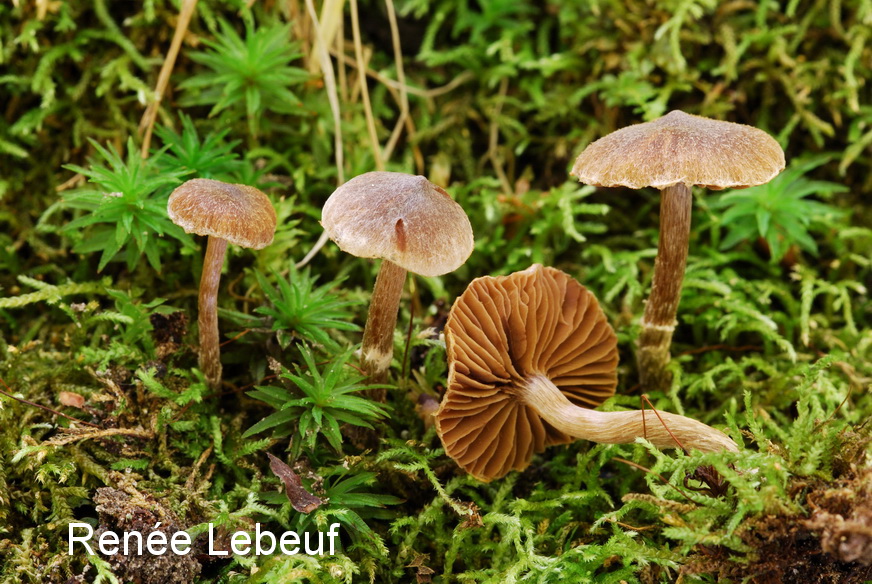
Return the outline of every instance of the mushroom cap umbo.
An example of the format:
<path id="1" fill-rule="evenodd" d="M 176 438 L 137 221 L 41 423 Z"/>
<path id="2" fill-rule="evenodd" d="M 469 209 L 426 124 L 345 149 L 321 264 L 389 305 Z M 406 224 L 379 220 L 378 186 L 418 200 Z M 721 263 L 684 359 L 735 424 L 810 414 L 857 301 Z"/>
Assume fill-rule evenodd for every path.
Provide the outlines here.
<path id="1" fill-rule="evenodd" d="M 472 229 L 466 213 L 443 189 L 421 176 L 393 172 L 375 171 L 357 176 L 338 188 L 328 199 L 323 208 L 321 223 L 328 235 L 343 251 L 362 258 L 381 258 L 392 262 L 409 271 L 425 276 L 437 276 L 453 271 L 463 264 L 472 252 L 474 243 Z"/>
<path id="2" fill-rule="evenodd" d="M 748 187 L 766 183 L 785 168 L 784 154 L 778 143 L 767 133 L 754 127 L 687 114 L 676 110 L 658 119 L 620 129 L 592 143 L 578 156 L 571 172 L 582 183 L 605 187 L 625 186 L 634 189 L 649 187 L 661 189 L 678 184 L 696 185 L 715 190 Z"/>
<path id="3" fill-rule="evenodd" d="M 272 243 L 276 227 L 276 213 L 268 197 L 258 189 L 247 185 L 225 183 L 217 180 L 197 178 L 187 181 L 175 189 L 168 199 L 168 213 L 171 220 L 183 228 L 185 232 L 217 237 L 246 248 L 261 249 Z"/>
<path id="4" fill-rule="evenodd" d="M 502 277 L 484 277 L 474 280 L 452 306 L 445 330 L 449 370 L 448 388 L 436 417 L 436 427 L 446 451 L 465 470 L 480 480 L 488 481 L 527 467 L 533 455 L 552 445 L 569 443 L 575 439 L 550 425 L 518 397 L 516 389 L 537 374 L 547 376 L 574 405 L 590 408 L 595 407 L 614 394 L 617 381 L 617 339 L 594 295 L 564 272 L 536 264 L 526 270 Z"/>

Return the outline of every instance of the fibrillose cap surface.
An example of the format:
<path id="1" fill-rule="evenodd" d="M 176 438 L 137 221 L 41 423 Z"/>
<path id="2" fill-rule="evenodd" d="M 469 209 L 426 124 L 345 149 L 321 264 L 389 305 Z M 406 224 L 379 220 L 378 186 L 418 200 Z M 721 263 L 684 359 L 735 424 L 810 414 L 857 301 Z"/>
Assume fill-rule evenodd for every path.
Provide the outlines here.
<path id="1" fill-rule="evenodd" d="M 177 187 L 170 196 L 168 203 L 168 213 L 171 220 L 189 233 L 218 237 L 243 247 L 260 249 L 272 243 L 276 227 L 276 213 L 268 197 L 261 191 L 251 186 L 226 183 L 210 179 L 192 179 Z"/>
<path id="2" fill-rule="evenodd" d="M 437 276 L 453 271 L 463 264 L 472 252 L 474 243 L 472 229 L 466 213 L 446 192 L 423 177 L 402 173 L 376 171 L 357 176 L 338 188 L 328 199 L 323 208 L 321 223 L 328 235 L 343 251 L 359 257 L 386 259 L 409 271 L 426 276 Z"/>
<path id="3" fill-rule="evenodd" d="M 620 129 L 590 144 L 578 157 L 571 171 L 581 182 L 597 186 L 611 187 L 622 186 L 636 189 L 647 187 L 661 189 L 678 184 L 696 185 L 715 190 L 748 187 L 766 183 L 785 168 L 784 154 L 778 143 L 766 132 L 747 125 L 715 120 L 678 111 L 673 111 L 661 118 Z"/>
<path id="4" fill-rule="evenodd" d="M 449 369 L 448 388 L 436 417 L 436 427 L 446 451 L 461 467 L 480 480 L 489 481 L 527 467 L 533 455 L 552 445 L 570 443 L 573 439 L 542 419 L 534 408 L 524 404 L 517 394 L 517 387 L 532 375 L 543 375 L 549 378 L 571 402 L 582 407 L 594 408 L 614 394 L 617 381 L 617 339 L 594 295 L 563 271 L 538 265 L 504 277 L 484 277 L 474 280 L 452 306 L 445 330 Z"/>

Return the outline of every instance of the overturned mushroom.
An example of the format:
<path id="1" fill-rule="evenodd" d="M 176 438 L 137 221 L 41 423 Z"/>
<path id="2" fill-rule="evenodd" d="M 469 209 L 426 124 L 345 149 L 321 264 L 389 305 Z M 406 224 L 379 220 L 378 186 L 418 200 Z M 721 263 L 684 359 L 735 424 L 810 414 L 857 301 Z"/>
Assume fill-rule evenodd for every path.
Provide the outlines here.
<path id="1" fill-rule="evenodd" d="M 384 381 L 393 356 L 393 333 L 407 271 L 426 276 L 438 276 L 455 270 L 466 261 L 473 249 L 473 236 L 471 226 L 465 212 L 446 192 L 423 177 L 401 173 L 377 171 L 355 177 L 337 189 L 328 199 L 323 208 L 321 222 L 329 237 L 345 252 L 364 258 L 379 258 L 383 260 L 375 283 L 362 342 L 363 365 L 369 376 L 370 383 L 380 383 Z"/>
<path id="2" fill-rule="evenodd" d="M 704 451 L 737 450 L 735 443 L 723 433 L 697 421 L 678 415 L 658 411 L 662 424 L 652 412 L 634 411 L 601 412 L 592 409 L 614 394 L 617 381 L 617 339 L 594 295 L 564 272 L 536 265 L 505 277 L 486 277 L 475 279 L 453 305 L 445 329 L 449 368 L 449 386 L 436 417 L 436 427 L 447 453 L 476 478 L 487 481 L 504 476 L 508 471 L 525 469 L 533 455 L 552 445 L 569 443 L 578 437 L 601 443 L 629 443 L 643 436 L 660 448 L 677 447 L 676 438 L 684 447 Z"/>
<path id="3" fill-rule="evenodd" d="M 191 179 L 175 189 L 168 200 L 168 212 L 170 219 L 189 233 L 208 236 L 198 299 L 198 317 L 200 345 L 199 364 L 209 386 L 214 390 L 220 386 L 222 373 L 217 314 L 217 295 L 224 258 L 228 242 L 247 248 L 260 249 L 272 243 L 276 226 L 276 214 L 267 196 L 259 190 L 251 186 L 225 183 L 209 179 Z"/>
<path id="4" fill-rule="evenodd" d="M 711 189 L 742 188 L 766 183 L 785 168 L 784 153 L 776 141 L 764 131 L 745 125 L 715 120 L 673 111 L 659 119 L 623 128 L 592 143 L 578 157 L 570 173 L 584 183 L 606 187 L 622 186 L 637 189 L 650 186 L 661 190 L 660 232 L 651 292 L 643 316 L 637 357 L 643 390 L 663 389 L 669 379 L 665 368 L 670 359 L 670 348 L 688 253 L 692 197 L 690 187 L 696 185 Z"/>

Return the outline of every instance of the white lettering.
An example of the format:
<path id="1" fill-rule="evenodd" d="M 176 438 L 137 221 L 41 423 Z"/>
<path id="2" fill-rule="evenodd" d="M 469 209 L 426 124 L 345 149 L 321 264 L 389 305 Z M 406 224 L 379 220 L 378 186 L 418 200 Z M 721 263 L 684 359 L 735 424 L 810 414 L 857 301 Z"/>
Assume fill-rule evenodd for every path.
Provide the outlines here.
<path id="1" fill-rule="evenodd" d="M 83 544 L 89 555 L 94 555 L 94 552 L 88 544 L 88 540 L 93 536 L 93 530 L 92 526 L 86 523 L 71 522 L 68 526 L 69 550 L 69 555 L 73 556 L 73 544 L 77 541 Z M 75 527 L 87 529 L 87 535 L 80 537 L 76 537 L 73 532 Z"/>
<path id="2" fill-rule="evenodd" d="M 119 538 L 117 533 L 110 531 L 105 531 L 100 536 L 98 540 L 98 547 L 101 553 L 105 555 L 114 555 L 118 553 Z"/>
<path id="3" fill-rule="evenodd" d="M 328 537 L 330 541 L 330 556 L 335 555 L 334 540 L 338 535 L 338 531 L 340 524 L 338 523 L 332 523 L 328 532 Z"/>
<path id="4" fill-rule="evenodd" d="M 276 545 L 276 539 L 272 532 L 266 531 L 261 531 L 261 524 L 256 522 L 255 537 L 256 546 L 255 551 L 256 555 L 268 555 L 274 552 Z M 262 547 L 262 542 L 265 535 L 269 540 L 269 548 L 267 549 Z"/>
<path id="5" fill-rule="evenodd" d="M 130 539 L 135 537 L 137 541 L 136 555 L 143 555 L 143 540 L 141 532 L 137 531 L 133 531 L 129 532 L 124 532 L 124 547 L 123 556 L 130 556 L 130 552 L 129 545 Z"/>
<path id="6" fill-rule="evenodd" d="M 306 554 L 311 556 L 318 555 L 323 555 L 323 533 L 319 531 L 318 533 L 317 531 L 319 543 L 317 548 L 310 549 L 309 543 L 310 535 L 313 535 L 309 532 L 305 532 L 305 550 Z"/>
<path id="7" fill-rule="evenodd" d="M 280 539 L 279 546 L 283 554 L 288 555 L 295 555 L 299 553 L 299 545 L 300 541 L 297 533 L 293 531 L 288 531 L 283 534 Z M 285 548 L 286 544 L 296 546 L 289 550 Z M 286 538 L 291 540 L 286 542 Z"/>
<path id="8" fill-rule="evenodd" d="M 165 533 L 156 529 L 162 524 L 159 521 L 155 526 L 155 530 L 150 533 L 147 539 L 146 545 L 150 554 L 152 555 L 161 556 L 165 554 L 167 550 L 167 537 Z"/>
<path id="9" fill-rule="evenodd" d="M 178 531 L 172 535 L 170 545 L 172 552 L 177 555 L 186 555 L 190 552 L 191 540 L 189 534 L 184 531 Z M 183 550 L 180 546 L 186 546 Z"/>
<path id="10" fill-rule="evenodd" d="M 131 538 L 136 537 L 136 555 L 141 557 L 142 553 L 142 534 L 137 531 L 124 531 L 124 556 L 130 556 L 130 542 Z"/>
<path id="11" fill-rule="evenodd" d="M 231 538 L 231 549 L 235 555 L 248 555 L 251 543 L 251 539 L 249 533 L 242 531 L 237 531 Z M 246 547 L 242 548 L 237 548 L 237 543 Z"/>
<path id="12" fill-rule="evenodd" d="M 229 555 L 229 552 L 224 550 L 214 550 L 214 527 L 212 523 L 209 523 L 209 540 L 208 555 L 213 556 L 225 556 Z"/>

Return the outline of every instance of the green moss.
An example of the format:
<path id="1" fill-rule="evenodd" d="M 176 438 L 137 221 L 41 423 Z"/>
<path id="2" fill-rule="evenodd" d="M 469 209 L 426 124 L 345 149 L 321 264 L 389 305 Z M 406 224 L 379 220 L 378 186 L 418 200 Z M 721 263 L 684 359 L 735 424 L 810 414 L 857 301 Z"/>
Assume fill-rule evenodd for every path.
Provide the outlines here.
<path id="1" fill-rule="evenodd" d="M 67 524 L 126 525 L 128 512 L 146 522 L 165 517 L 203 542 L 211 522 L 228 545 L 229 532 L 260 522 L 271 530 L 322 530 L 341 523 L 341 550 L 334 556 L 196 557 L 202 571 L 162 564 L 148 576 L 156 582 L 438 582 L 862 582 L 868 579 L 872 350 L 872 208 L 863 197 L 870 188 L 870 5 L 861 1 L 802 3 L 616 2 L 406 0 L 396 3 L 409 105 L 405 108 L 384 4 L 365 1 L 359 8 L 376 140 L 388 148 L 387 169 L 425 174 L 446 188 L 468 212 L 476 234 L 476 251 L 459 271 L 439 278 L 412 279 L 401 311 L 387 407 L 349 399 L 358 377 L 353 356 L 377 267 L 327 245 L 304 272 L 289 267 L 316 243 L 321 204 L 340 181 L 377 166 L 350 44 L 334 60 L 345 166 L 336 168 L 336 128 L 304 4 L 200 0 L 161 106 L 149 160 L 140 162 L 137 130 L 178 19 L 176 2 L 88 3 L 63 1 L 0 4 L 0 324 L 0 377 L 9 396 L 0 396 L 0 583 L 125 582 L 136 569 L 120 560 L 67 554 Z M 691 248 L 673 351 L 671 388 L 646 396 L 654 406 L 724 427 L 742 447 L 734 454 L 663 454 L 646 443 L 612 446 L 577 443 L 544 451 L 527 469 L 486 485 L 464 475 L 443 452 L 429 414 L 446 384 L 445 350 L 438 332 L 454 299 L 474 277 L 509 273 L 539 261 L 565 269 L 596 294 L 619 336 L 619 393 L 606 407 L 642 407 L 632 356 L 658 238 L 655 194 L 580 187 L 566 176 L 571 160 L 590 140 L 675 109 L 759 126 L 775 135 L 798 165 L 768 191 L 695 196 Z M 177 179 L 196 175 L 260 186 L 277 208 L 280 225 L 275 244 L 259 253 L 231 248 L 220 297 L 225 386 L 211 394 L 196 367 L 196 301 L 202 243 L 169 227 L 161 204 Z M 267 452 L 290 464 L 308 491 L 325 502 L 308 515 L 295 511 L 280 479 L 271 472 Z"/>

